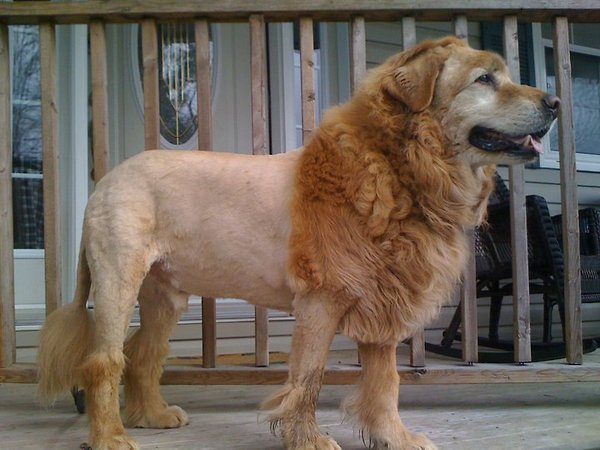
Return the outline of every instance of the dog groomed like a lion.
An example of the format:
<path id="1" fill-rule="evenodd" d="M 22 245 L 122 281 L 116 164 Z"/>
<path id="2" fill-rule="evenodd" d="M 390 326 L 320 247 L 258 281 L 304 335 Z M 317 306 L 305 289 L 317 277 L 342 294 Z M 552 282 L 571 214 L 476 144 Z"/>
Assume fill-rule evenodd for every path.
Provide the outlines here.
<path id="1" fill-rule="evenodd" d="M 125 413 L 129 426 L 167 428 L 188 424 L 187 414 L 177 406 L 168 406 L 158 389 L 170 334 L 191 295 L 242 298 L 254 304 L 294 313 L 295 323 L 287 384 L 263 403 L 289 450 L 332 450 L 340 447 L 319 430 L 314 414 L 329 346 L 337 330 L 358 342 L 363 370 L 358 385 L 342 407 L 377 449 L 436 449 L 430 439 L 406 430 L 397 410 L 399 379 L 396 367 L 396 344 L 431 321 L 459 281 L 467 256 L 465 231 L 483 222 L 496 163 L 513 164 L 531 160 L 542 150 L 541 139 L 556 118 L 559 99 L 534 88 L 513 84 L 501 56 L 472 48 L 454 37 L 424 43 L 391 58 L 368 74 L 349 102 L 330 110 L 307 144 L 297 151 L 273 156 L 249 156 L 204 152 L 149 151 L 133 157 L 114 169 L 97 185 L 86 211 L 74 302 L 51 314 L 42 330 L 39 357 L 41 399 L 49 401 L 75 384 L 85 388 L 90 426 L 89 442 L 94 450 L 137 449 L 136 442 L 126 434 L 120 416 L 118 387 L 122 376 L 125 384 Z M 126 341 L 126 333 L 134 307 L 139 303 L 142 327 Z M 90 293 L 94 303 L 93 314 L 85 308 Z"/>

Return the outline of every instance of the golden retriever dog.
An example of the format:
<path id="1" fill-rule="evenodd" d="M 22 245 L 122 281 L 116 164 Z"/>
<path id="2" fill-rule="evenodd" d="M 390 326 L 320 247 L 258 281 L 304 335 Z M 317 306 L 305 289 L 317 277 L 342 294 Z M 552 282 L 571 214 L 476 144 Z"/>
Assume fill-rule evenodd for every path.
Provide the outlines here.
<path id="1" fill-rule="evenodd" d="M 288 380 L 282 388 L 263 403 L 273 427 L 279 427 L 286 448 L 296 450 L 340 450 L 336 442 L 319 430 L 314 414 L 329 346 L 337 330 L 358 342 L 363 369 L 356 389 L 343 404 L 344 411 L 377 449 L 435 449 L 435 445 L 425 436 L 412 433 L 403 425 L 398 413 L 399 380 L 396 363 L 396 344 L 427 324 L 437 313 L 460 279 L 467 256 L 465 231 L 483 222 L 496 163 L 514 164 L 534 159 L 542 149 L 540 140 L 555 120 L 559 99 L 534 88 L 513 84 L 501 56 L 471 48 L 463 41 L 451 37 L 423 43 L 391 58 L 368 74 L 350 101 L 329 111 L 304 148 L 282 155 L 254 156 L 204 152 L 147 151 L 124 162 L 102 180 L 91 197 L 86 211 L 74 302 L 50 314 L 41 334 L 39 360 L 41 397 L 48 402 L 75 384 L 85 388 L 90 427 L 89 443 L 94 450 L 137 449 L 139 445 L 125 432 L 119 413 L 119 382 L 123 376 L 126 420 L 131 427 L 173 428 L 188 424 L 187 414 L 177 406 L 169 406 L 158 389 L 170 334 L 191 295 L 242 298 L 254 304 L 290 312 L 295 316 Z M 136 304 L 140 306 L 141 328 L 126 340 L 129 320 Z M 93 314 L 85 308 L 90 293 L 94 303 Z"/>

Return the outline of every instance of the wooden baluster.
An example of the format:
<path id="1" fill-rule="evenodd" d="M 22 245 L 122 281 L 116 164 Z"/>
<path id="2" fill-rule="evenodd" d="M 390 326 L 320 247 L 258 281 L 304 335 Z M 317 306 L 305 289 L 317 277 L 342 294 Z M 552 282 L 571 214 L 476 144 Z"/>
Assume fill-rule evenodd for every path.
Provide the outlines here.
<path id="1" fill-rule="evenodd" d="M 350 70 L 351 86 L 352 92 L 355 92 L 358 85 L 363 78 L 366 72 L 366 34 L 364 17 L 360 16 L 352 17 L 350 24 L 350 56 L 351 72 Z M 360 364 L 360 354 L 357 354 L 358 364 Z"/>
<path id="2" fill-rule="evenodd" d="M 530 300 L 529 289 L 527 230 L 524 186 L 525 184 L 523 163 L 509 168 L 510 204 L 511 226 L 513 296 L 513 325 L 514 361 L 518 363 L 531 362 Z M 517 16 L 507 16 L 504 20 L 504 55 L 514 83 L 520 83 L 519 49 Z"/>
<path id="3" fill-rule="evenodd" d="M 142 22 L 142 41 L 144 106 L 144 124 L 145 150 L 160 149 L 160 124 L 159 75 L 158 44 L 157 33 L 157 25 L 155 19 L 144 19 Z"/>
<path id="4" fill-rule="evenodd" d="M 209 24 L 207 20 L 203 19 L 195 21 L 196 67 L 197 95 L 198 127 L 198 146 L 200 150 L 213 151 L 212 108 L 212 74 L 210 56 L 210 39 Z M 216 299 L 208 297 L 202 297 L 202 344 L 203 368 L 216 368 L 217 343 L 216 324 Z"/>
<path id="5" fill-rule="evenodd" d="M 402 18 L 402 35 L 403 50 L 406 50 L 416 45 L 416 23 L 414 17 L 407 16 Z"/>
<path id="6" fill-rule="evenodd" d="M 12 156 L 11 123 L 11 98 L 9 38 L 8 26 L 0 23 L 0 180 L 0 319 L 0 368 L 7 368 L 16 362 L 15 300 L 14 289 L 13 226 L 12 185 Z"/>
<path id="7" fill-rule="evenodd" d="M 266 34 L 264 16 L 256 14 L 250 16 L 251 69 L 252 132 L 253 150 L 253 155 L 265 155 L 269 153 L 267 134 L 267 114 L 266 87 L 268 82 L 266 60 Z M 255 310 L 255 366 L 265 367 L 269 365 L 268 313 L 268 309 L 257 306 Z"/>
<path id="8" fill-rule="evenodd" d="M 314 81 L 314 49 L 313 20 L 309 17 L 300 17 L 300 44 L 301 66 L 302 115 L 303 141 L 305 143 L 316 127 L 316 97 Z"/>
<path id="9" fill-rule="evenodd" d="M 558 131 L 560 166 L 563 243 L 565 268 L 564 277 L 565 326 L 566 356 L 568 364 L 582 364 L 582 350 L 581 280 L 580 265 L 580 252 L 578 214 L 578 201 L 576 187 L 576 154 L 574 130 L 573 97 L 570 57 L 569 34 L 569 26 L 567 17 L 557 17 L 554 21 L 553 43 L 555 55 L 555 67 L 557 94 L 561 100 L 561 105 L 558 111 Z"/>
<path id="10" fill-rule="evenodd" d="M 92 126 L 93 134 L 92 151 L 94 163 L 94 180 L 97 184 L 103 176 L 108 172 L 109 164 L 109 140 L 108 117 L 107 62 L 107 56 L 105 27 L 103 22 L 99 21 L 91 21 L 90 27 L 91 72 L 92 90 Z"/>
<path id="11" fill-rule="evenodd" d="M 62 293 L 61 288 L 62 280 L 61 241 L 60 212 L 59 167 L 57 108 L 56 42 L 55 29 L 54 24 L 44 22 L 40 27 L 41 100 L 42 122 L 43 174 L 44 222 L 46 309 L 46 314 L 50 314 L 62 304 Z"/>
<path id="12" fill-rule="evenodd" d="M 461 309 L 462 317 L 461 322 L 463 359 L 468 365 L 478 361 L 478 341 L 476 285 L 475 246 L 474 230 L 468 232 L 469 259 L 465 269 L 461 291 Z M 468 24 L 465 16 L 456 16 L 454 19 L 454 32 L 457 37 L 466 40 L 468 39 Z"/>
<path id="13" fill-rule="evenodd" d="M 410 365 L 413 367 L 425 367 L 425 331 L 423 327 L 413 334 L 410 340 Z M 408 16 L 402 18 L 402 36 L 403 50 L 406 50 L 416 45 L 417 41 L 416 32 L 416 23 L 413 17 Z"/>

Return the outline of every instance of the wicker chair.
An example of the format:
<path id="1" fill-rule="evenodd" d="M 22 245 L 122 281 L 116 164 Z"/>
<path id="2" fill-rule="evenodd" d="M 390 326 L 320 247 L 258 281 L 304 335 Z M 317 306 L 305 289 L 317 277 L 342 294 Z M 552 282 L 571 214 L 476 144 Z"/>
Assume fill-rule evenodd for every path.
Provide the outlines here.
<path id="1" fill-rule="evenodd" d="M 496 173 L 496 190 L 490 201 L 488 208 L 488 224 L 475 231 L 477 294 L 478 298 L 490 297 L 489 334 L 487 338 L 480 337 L 480 345 L 512 351 L 512 342 L 500 341 L 498 331 L 503 297 L 512 295 L 512 261 L 509 192 L 501 177 Z M 544 307 L 543 333 L 542 344 L 550 344 L 552 340 L 552 315 L 554 306 L 558 306 L 561 321 L 564 329 L 564 268 L 560 222 L 560 216 L 551 218 L 545 198 L 535 195 L 529 195 L 526 200 L 530 294 L 542 294 Z M 600 209 L 589 208 L 580 212 L 582 260 L 582 302 L 600 302 Z M 441 346 L 430 346 L 430 350 L 445 354 L 444 349 L 449 350 L 453 342 L 460 338 L 459 328 L 461 319 L 459 307 L 444 334 Z M 553 353 L 545 351 L 538 359 L 552 358 Z M 493 361 L 496 356 L 492 356 L 488 360 Z M 452 357 L 454 352 L 448 352 Z"/>

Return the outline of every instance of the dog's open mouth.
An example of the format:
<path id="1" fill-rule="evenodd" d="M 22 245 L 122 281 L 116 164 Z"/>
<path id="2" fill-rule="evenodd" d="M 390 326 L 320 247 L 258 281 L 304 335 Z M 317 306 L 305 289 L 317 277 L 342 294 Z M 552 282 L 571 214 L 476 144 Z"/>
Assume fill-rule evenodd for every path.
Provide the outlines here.
<path id="1" fill-rule="evenodd" d="M 469 142 L 474 146 L 482 150 L 490 152 L 505 152 L 519 156 L 526 156 L 533 157 L 543 153 L 543 146 L 541 140 L 550 128 L 549 126 L 536 132 L 524 135 L 510 135 L 485 127 L 477 126 L 472 129 L 469 138 Z"/>

